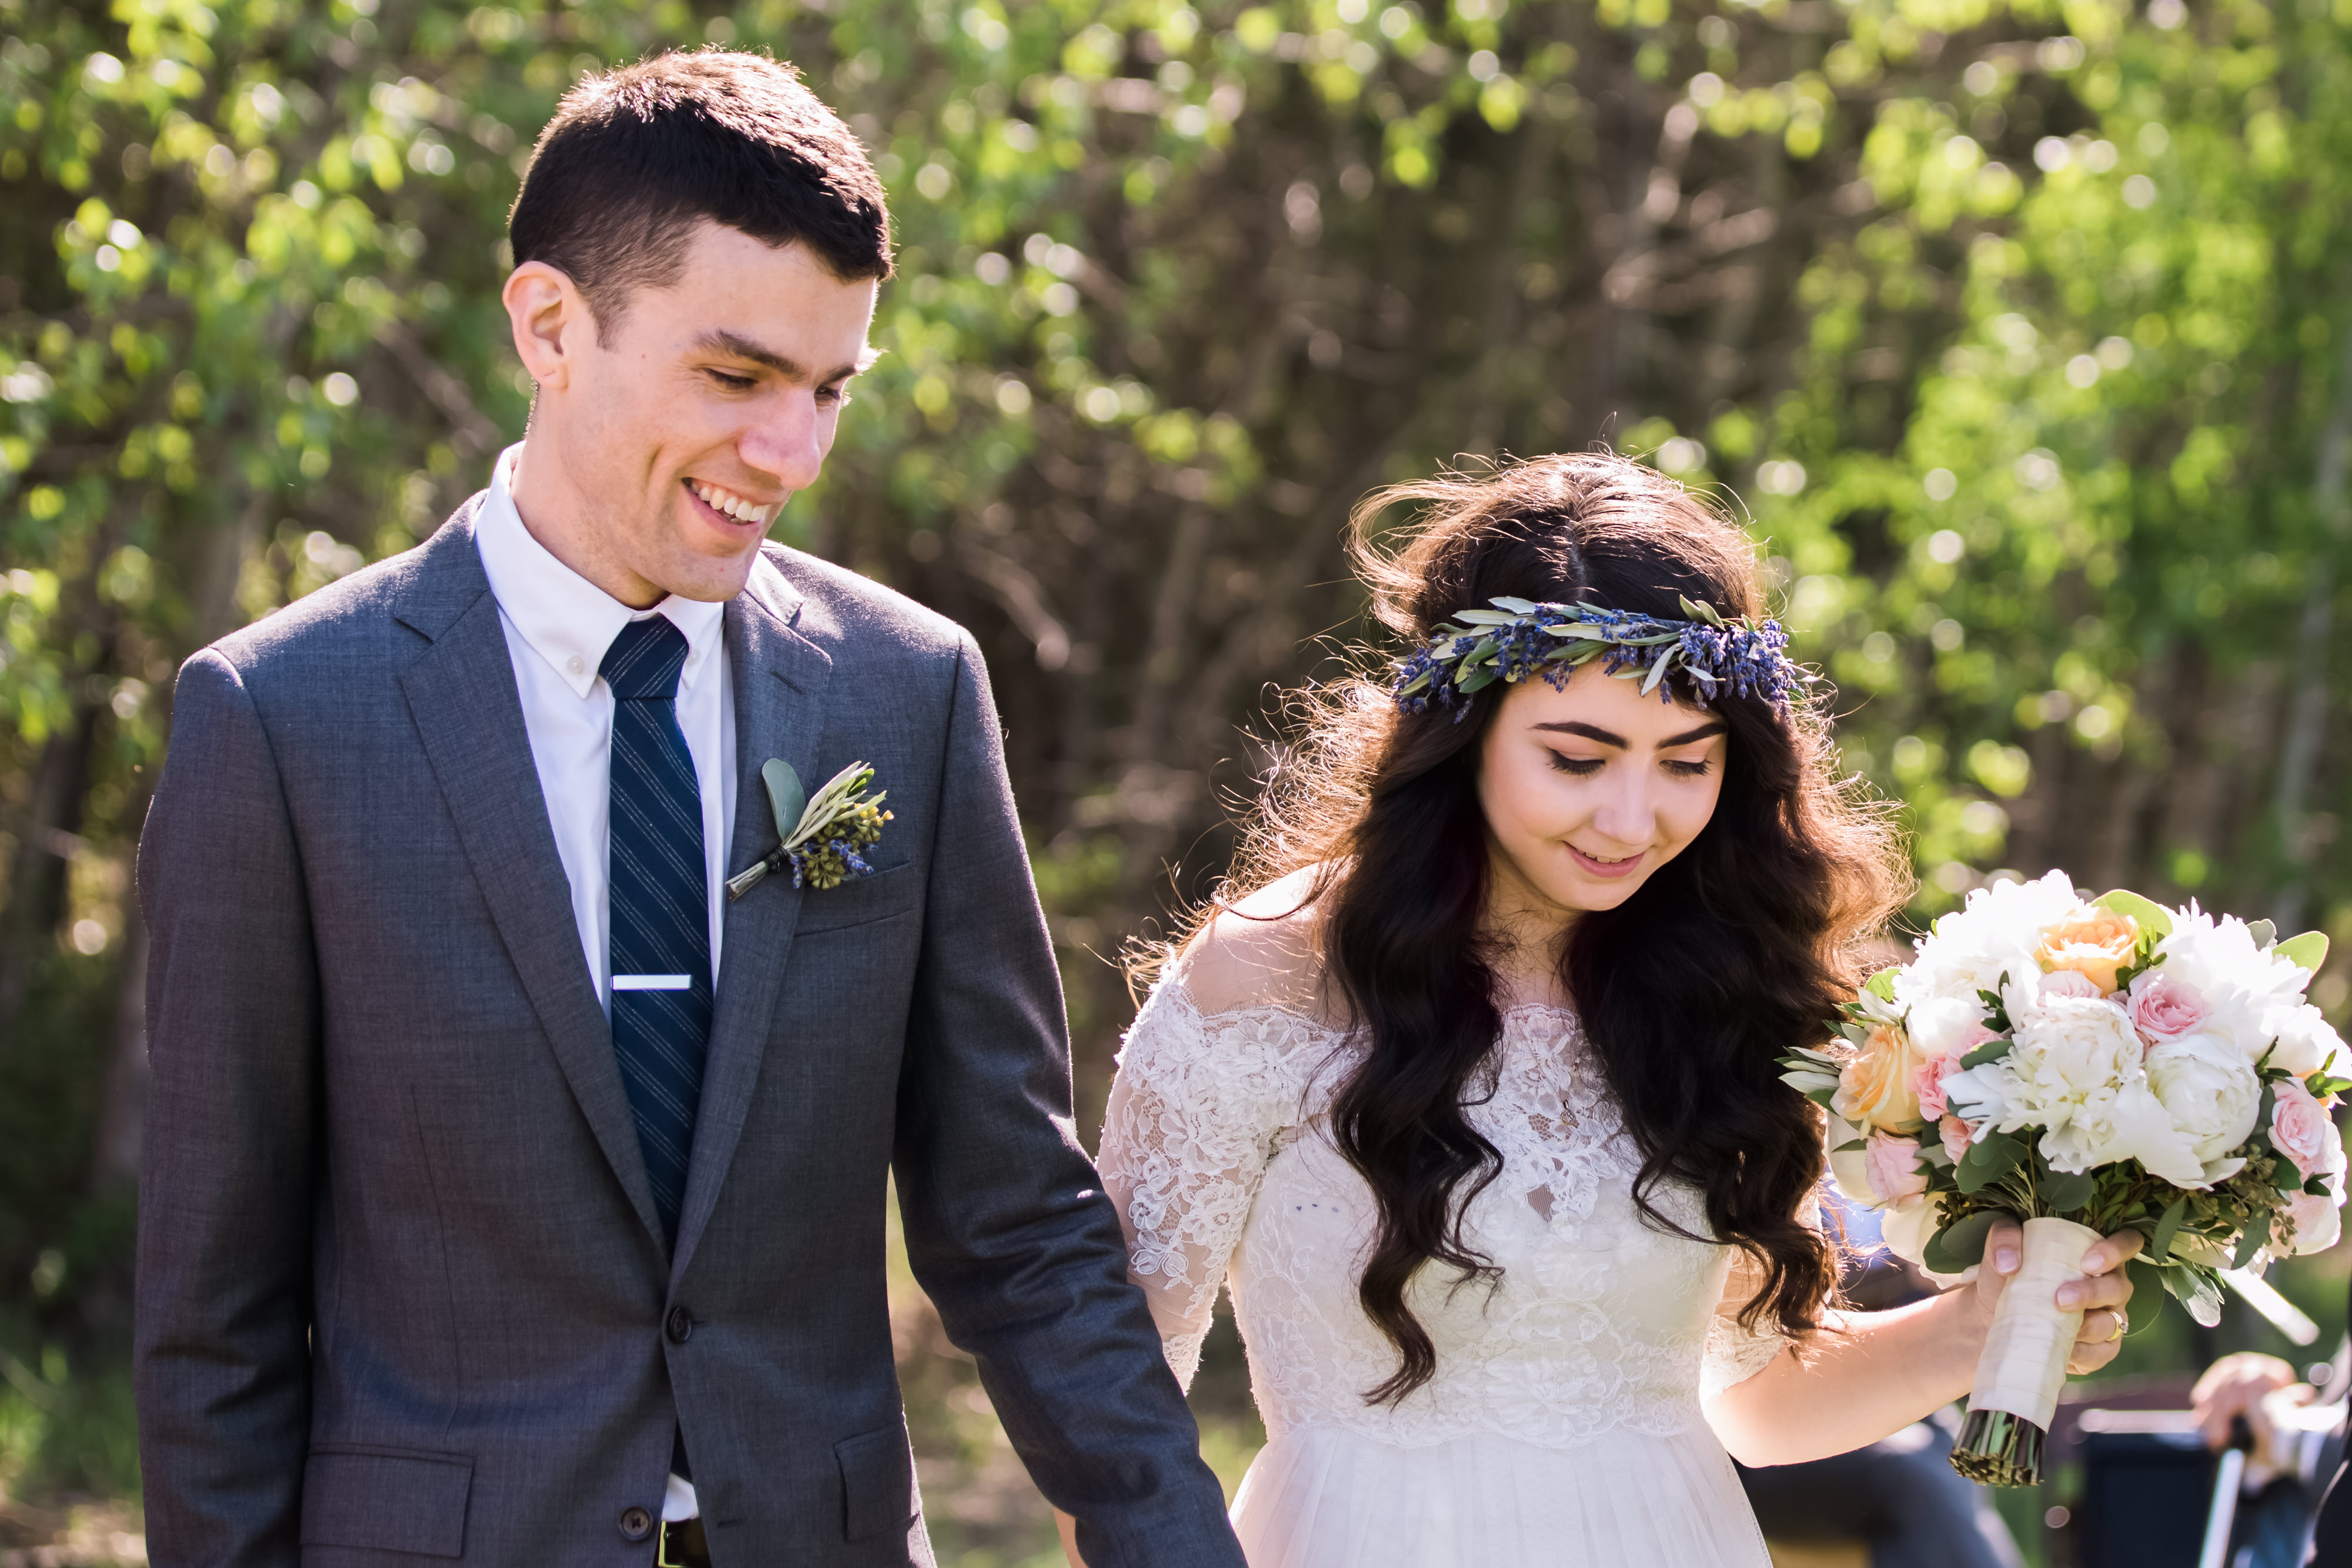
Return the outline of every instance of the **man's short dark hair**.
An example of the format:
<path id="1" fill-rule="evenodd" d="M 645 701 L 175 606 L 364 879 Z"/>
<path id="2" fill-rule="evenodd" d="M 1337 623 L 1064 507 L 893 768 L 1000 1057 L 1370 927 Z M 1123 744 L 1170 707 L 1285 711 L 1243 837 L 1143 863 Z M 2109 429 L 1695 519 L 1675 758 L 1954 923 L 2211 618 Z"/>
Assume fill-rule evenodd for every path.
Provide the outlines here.
<path id="1" fill-rule="evenodd" d="M 803 242 L 843 281 L 887 278 L 892 273 L 888 216 L 883 187 L 856 135 L 803 84 L 793 67 L 762 55 L 714 48 L 663 55 L 583 79 L 566 94 L 539 140 L 508 223 L 515 261 L 541 261 L 569 275 L 597 317 L 599 338 L 624 314 L 631 290 L 674 284 L 681 274 L 686 236 L 699 220 L 709 218 L 773 246 Z"/>

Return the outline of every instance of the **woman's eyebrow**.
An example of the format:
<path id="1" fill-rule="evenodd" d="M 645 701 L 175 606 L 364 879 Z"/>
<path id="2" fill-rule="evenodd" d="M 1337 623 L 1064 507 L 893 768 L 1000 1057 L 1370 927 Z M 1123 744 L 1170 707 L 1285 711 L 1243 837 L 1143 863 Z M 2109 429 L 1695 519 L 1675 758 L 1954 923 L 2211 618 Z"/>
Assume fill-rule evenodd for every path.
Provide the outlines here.
<path id="1" fill-rule="evenodd" d="M 1620 749 L 1631 749 L 1631 743 L 1619 735 L 1580 721 L 1550 721 L 1530 727 L 1538 730 L 1572 734 Z M 1656 749 L 1663 750 L 1705 739 L 1727 732 L 1728 725 L 1722 720 L 1715 720 L 1691 730 L 1658 742 Z"/>

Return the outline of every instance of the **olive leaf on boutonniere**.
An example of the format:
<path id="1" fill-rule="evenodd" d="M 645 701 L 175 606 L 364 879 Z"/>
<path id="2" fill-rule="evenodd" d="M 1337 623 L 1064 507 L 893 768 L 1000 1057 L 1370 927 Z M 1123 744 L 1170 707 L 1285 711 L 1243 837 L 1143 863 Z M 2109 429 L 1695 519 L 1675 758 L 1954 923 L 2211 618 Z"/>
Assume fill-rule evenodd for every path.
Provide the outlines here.
<path id="1" fill-rule="evenodd" d="M 887 790 L 866 799 L 864 792 L 876 775 L 864 762 L 852 762 L 809 799 L 790 764 L 772 758 L 762 766 L 761 778 L 768 794 L 781 841 L 775 850 L 727 882 L 730 897 L 739 899 L 772 873 L 790 866 L 794 887 L 832 888 L 851 878 L 870 875 L 874 868 L 863 855 L 881 838 L 883 825 L 892 820 L 892 813 L 881 809 Z"/>

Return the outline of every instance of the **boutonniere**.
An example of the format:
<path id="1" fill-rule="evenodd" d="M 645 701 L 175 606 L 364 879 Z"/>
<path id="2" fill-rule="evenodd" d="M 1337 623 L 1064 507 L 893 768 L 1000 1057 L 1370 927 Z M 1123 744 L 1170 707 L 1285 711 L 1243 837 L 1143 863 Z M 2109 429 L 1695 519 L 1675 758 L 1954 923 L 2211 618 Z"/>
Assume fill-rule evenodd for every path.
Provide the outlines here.
<path id="1" fill-rule="evenodd" d="M 790 866 L 794 887 L 830 889 L 849 879 L 871 874 L 873 868 L 863 856 L 881 837 L 883 824 L 892 820 L 892 813 L 880 809 L 887 791 L 866 798 L 863 792 L 876 775 L 864 762 L 852 762 L 808 799 L 792 766 L 772 758 L 762 766 L 761 777 L 769 797 L 780 840 L 777 849 L 727 882 L 730 897 L 739 899 L 771 873 Z"/>

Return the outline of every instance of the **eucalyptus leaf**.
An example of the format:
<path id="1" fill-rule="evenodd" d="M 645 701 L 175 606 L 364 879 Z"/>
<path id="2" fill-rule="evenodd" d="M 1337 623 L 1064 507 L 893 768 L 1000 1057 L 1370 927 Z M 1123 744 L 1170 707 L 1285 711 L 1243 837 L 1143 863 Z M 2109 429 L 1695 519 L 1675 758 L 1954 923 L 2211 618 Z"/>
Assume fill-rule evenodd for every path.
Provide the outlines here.
<path id="1" fill-rule="evenodd" d="M 1497 673 L 1490 665 L 1466 671 L 1455 682 L 1456 691 L 1465 695 L 1475 693 L 1494 683 L 1497 678 Z"/>
<path id="2" fill-rule="evenodd" d="M 2025 1156 L 2025 1146 L 2015 1138 L 1994 1133 L 1970 1147 L 1957 1167 L 1957 1182 L 1961 1192 L 1972 1194 L 2005 1176 Z"/>
<path id="3" fill-rule="evenodd" d="M 2000 1037 L 1983 1043 L 1972 1049 L 1961 1058 L 1960 1065 L 1963 1070 L 1969 1069 L 2000 1060 L 2013 1049 L 2014 1040 L 2008 1037 Z"/>
<path id="4" fill-rule="evenodd" d="M 1457 612 L 1455 619 L 1473 627 L 1506 626 L 1515 623 L 1518 617 L 1508 611 L 1478 609 L 1466 609 Z"/>
<path id="5" fill-rule="evenodd" d="M 1489 601 L 1492 604 L 1516 617 L 1535 614 L 1540 607 L 1536 603 L 1520 598 L 1506 596 L 1498 596 Z"/>
<path id="6" fill-rule="evenodd" d="M 2054 1173 L 2041 1184 L 2040 1194 L 2042 1202 L 2055 1214 L 2063 1215 L 2076 1211 L 2091 1201 L 2095 1190 L 2095 1178 L 2091 1173 Z"/>
<path id="7" fill-rule="evenodd" d="M 2187 1213 L 2187 1199 L 2179 1198 L 2174 1200 L 2164 1211 L 2149 1237 L 2147 1256 L 2154 1262 L 2161 1264 L 2168 1260 L 2170 1249 Z"/>
<path id="8" fill-rule="evenodd" d="M 1929 1270 L 1939 1274 L 1957 1274 L 1980 1262 L 1989 1233 L 2000 1216 L 1994 1210 L 1978 1210 L 1937 1230 L 1923 1248 L 1923 1261 Z"/>
<path id="9" fill-rule="evenodd" d="M 2102 895 L 2094 902 L 2096 906 L 2132 917 L 2143 933 L 2151 935 L 2159 939 L 2170 934 L 2173 928 L 2170 915 L 2164 908 L 2144 896 L 2127 890 L 2117 889 Z"/>
<path id="10" fill-rule="evenodd" d="M 2315 974 L 2325 964 L 2329 949 L 2329 938 L 2324 932 L 2309 931 L 2277 944 L 2272 952 Z"/>

